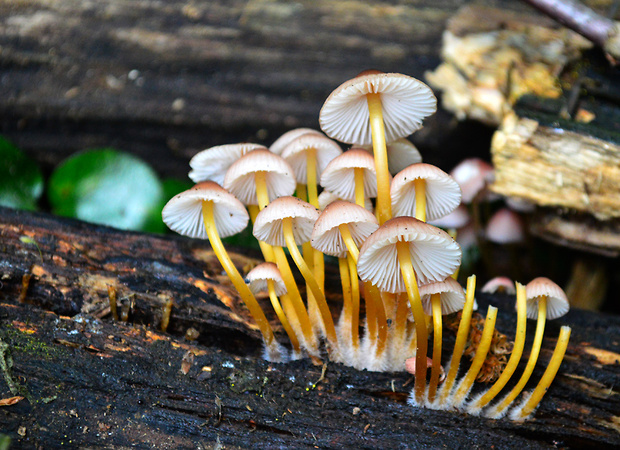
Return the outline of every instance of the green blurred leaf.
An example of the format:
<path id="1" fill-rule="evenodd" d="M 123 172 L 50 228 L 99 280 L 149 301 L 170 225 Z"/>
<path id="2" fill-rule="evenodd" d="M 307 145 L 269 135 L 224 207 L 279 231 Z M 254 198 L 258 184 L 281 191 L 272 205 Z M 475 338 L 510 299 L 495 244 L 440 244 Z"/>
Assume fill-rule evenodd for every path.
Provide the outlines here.
<path id="1" fill-rule="evenodd" d="M 131 155 L 112 149 L 106 148 L 86 151 L 73 155 L 56 168 L 50 179 L 48 193 L 53 212 L 60 215 L 78 218 L 85 221 L 112 226 L 116 228 L 147 231 L 161 231 L 165 228 L 161 220 L 161 210 L 164 200 L 164 190 L 161 182 L 151 167 L 141 160 Z"/>
<path id="2" fill-rule="evenodd" d="M 194 185 L 193 183 L 171 178 L 167 178 L 162 180 L 163 195 L 159 207 L 153 210 L 148 219 L 145 225 L 142 229 L 145 231 L 161 233 L 166 232 L 168 229 L 163 222 L 161 212 L 167 201 L 179 193 L 189 189 Z"/>
<path id="3" fill-rule="evenodd" d="M 20 150 L 7 140 L 0 136 L 0 175 L 0 205 L 14 208 L 32 210 L 36 209 L 36 202 L 41 195 L 43 190 L 43 176 L 38 166 Z"/>

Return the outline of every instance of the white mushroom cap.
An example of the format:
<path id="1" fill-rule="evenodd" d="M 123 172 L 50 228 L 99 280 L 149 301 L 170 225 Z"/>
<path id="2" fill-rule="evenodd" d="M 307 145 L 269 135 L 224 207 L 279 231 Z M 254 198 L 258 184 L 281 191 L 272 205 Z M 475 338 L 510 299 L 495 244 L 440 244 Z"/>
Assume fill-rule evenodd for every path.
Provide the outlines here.
<path id="1" fill-rule="evenodd" d="M 467 204 L 471 203 L 475 196 L 484 188 L 486 184 L 492 183 L 494 179 L 494 169 L 490 164 L 478 158 L 469 158 L 460 162 L 450 173 L 450 174 L 460 186 L 462 191 L 463 203 Z"/>
<path id="2" fill-rule="evenodd" d="M 273 201 L 258 214 L 253 229 L 253 235 L 259 240 L 274 246 L 286 247 L 286 243 L 284 237 L 282 221 L 286 218 L 293 218 L 293 232 L 296 243 L 300 245 L 310 240 L 313 227 L 319 215 L 319 211 L 310 204 L 298 198 L 297 197 L 281 197 Z"/>
<path id="3" fill-rule="evenodd" d="M 527 317 L 531 319 L 537 319 L 538 315 L 538 304 L 541 296 L 547 296 L 547 319 L 551 320 L 565 315 L 570 309 L 569 303 L 565 293 L 558 285 L 549 279 L 544 277 L 538 277 L 531 281 L 526 286 L 527 308 Z"/>
<path id="4" fill-rule="evenodd" d="M 486 293 L 491 293 L 502 292 L 513 295 L 516 294 L 516 288 L 514 282 L 510 278 L 503 276 L 498 276 L 490 280 L 482 287 L 481 292 Z"/>
<path id="5" fill-rule="evenodd" d="M 368 106 L 366 96 L 370 93 L 380 93 L 385 127 L 386 142 L 391 142 L 411 134 L 421 128 L 423 119 L 436 111 L 436 99 L 429 87 L 415 78 L 400 74 L 367 71 L 339 86 L 329 95 L 320 112 L 319 120 L 321 128 L 327 135 L 341 142 L 352 144 L 367 145 L 372 143 Z"/>
<path id="6" fill-rule="evenodd" d="M 224 185 L 224 176 L 229 167 L 242 156 L 253 150 L 260 149 L 266 149 L 266 147 L 258 144 L 250 143 L 240 143 L 236 144 L 231 144 L 216 146 L 202 151 L 198 153 L 191 159 L 189 164 L 192 169 L 189 173 L 189 177 L 196 183 L 204 181 L 214 181 L 220 185 Z"/>
<path id="7" fill-rule="evenodd" d="M 318 180 L 326 166 L 336 157 L 342 153 L 342 150 L 336 142 L 319 133 L 307 133 L 298 137 L 287 145 L 282 152 L 282 157 L 293 167 L 296 179 L 298 183 L 307 184 L 307 151 L 313 148 L 316 152 L 316 179 Z"/>
<path id="8" fill-rule="evenodd" d="M 284 196 L 292 195 L 295 190 L 296 184 L 292 168 L 283 158 L 265 149 L 250 151 L 230 166 L 225 176 L 224 187 L 237 197 L 245 205 L 258 205 L 256 193 L 255 173 L 261 171 L 266 172 L 266 181 L 269 200 Z"/>
<path id="9" fill-rule="evenodd" d="M 463 309 L 465 302 L 465 295 L 463 287 L 456 281 L 453 278 L 449 277 L 444 280 L 420 286 L 419 291 L 425 313 L 432 316 L 432 308 L 431 295 L 436 294 L 440 294 L 441 312 L 443 316 Z"/>
<path id="10" fill-rule="evenodd" d="M 324 188 L 334 193 L 342 199 L 353 202 L 355 201 L 355 168 L 359 168 L 364 169 L 364 194 L 365 198 L 373 198 L 377 196 L 377 183 L 374 159 L 366 150 L 353 148 L 343 153 L 331 161 L 322 173 L 320 183 Z"/>
<path id="11" fill-rule="evenodd" d="M 322 212 L 328 205 L 336 201 L 341 200 L 345 200 L 332 192 L 326 189 L 324 189 L 318 197 L 319 208 Z M 371 201 L 367 196 L 365 199 L 365 207 L 368 211 L 373 212 L 373 206 Z"/>
<path id="12" fill-rule="evenodd" d="M 278 297 L 287 293 L 287 290 L 284 281 L 276 264 L 269 262 L 265 262 L 256 266 L 246 275 L 245 279 L 250 289 L 255 295 L 261 292 L 268 292 L 268 280 L 273 280 L 275 293 Z"/>
<path id="13" fill-rule="evenodd" d="M 448 214 L 455 210 L 461 201 L 461 192 L 457 183 L 446 173 L 433 165 L 422 163 L 418 163 L 407 167 L 396 175 L 392 181 L 391 187 L 392 211 L 395 216 L 415 216 L 415 194 L 414 179 L 422 179 L 426 180 L 426 217 L 428 221 L 435 220 Z"/>
<path id="14" fill-rule="evenodd" d="M 415 145 L 405 138 L 402 138 L 386 144 L 388 161 L 388 168 L 390 173 L 394 175 L 410 165 L 422 162 L 422 157 Z M 366 145 L 362 147 L 369 152 L 373 153 L 372 145 Z"/>
<path id="15" fill-rule="evenodd" d="M 203 201 L 212 201 L 214 205 L 214 219 L 219 236 L 223 238 L 233 235 L 243 230 L 248 224 L 249 216 L 243 204 L 215 182 L 207 181 L 198 184 L 188 190 L 178 194 L 168 201 L 162 211 L 163 222 L 172 230 L 180 234 L 193 238 L 208 239 L 203 219 L 202 207 Z"/>
<path id="16" fill-rule="evenodd" d="M 340 258 L 345 257 L 348 251 L 338 227 L 342 224 L 347 224 L 352 237 L 355 243 L 359 248 L 364 241 L 379 227 L 376 217 L 370 212 L 354 203 L 343 201 L 337 201 L 332 203 L 321 213 L 314 226 L 311 237 L 312 247 L 326 254 Z"/>
<path id="17" fill-rule="evenodd" d="M 371 282 L 381 290 L 393 293 L 405 292 L 405 286 L 400 268 L 395 242 L 402 241 L 408 242 L 413 266 L 420 285 L 443 280 L 452 274 L 461 263 L 461 250 L 458 244 L 445 232 L 433 226 L 411 217 L 397 217 L 387 221 L 367 239 L 361 248 L 358 263 L 358 274 L 362 280 Z"/>
<path id="18" fill-rule="evenodd" d="M 269 148 L 270 151 L 276 154 L 281 155 L 286 146 L 294 140 L 304 134 L 313 133 L 323 136 L 325 135 L 321 132 L 310 128 L 299 128 L 288 131 L 279 137 Z"/>
<path id="19" fill-rule="evenodd" d="M 525 234 L 520 216 L 516 213 L 507 208 L 502 208 L 493 215 L 487 224 L 485 234 L 488 241 L 500 244 L 506 244 L 519 243 L 525 241 Z"/>
<path id="20" fill-rule="evenodd" d="M 461 204 L 453 211 L 447 215 L 434 220 L 429 220 L 428 223 L 432 224 L 432 225 L 446 229 L 458 229 L 463 227 L 470 223 L 470 215 L 466 207 Z"/>

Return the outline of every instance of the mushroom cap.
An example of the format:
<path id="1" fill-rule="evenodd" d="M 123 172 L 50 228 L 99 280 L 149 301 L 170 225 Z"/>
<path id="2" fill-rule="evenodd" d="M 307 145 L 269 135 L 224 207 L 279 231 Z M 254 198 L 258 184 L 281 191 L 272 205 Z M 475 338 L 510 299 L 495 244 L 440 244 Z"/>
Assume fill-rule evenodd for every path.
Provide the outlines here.
<path id="1" fill-rule="evenodd" d="M 434 220 L 429 220 L 428 223 L 432 224 L 432 225 L 446 229 L 458 229 L 463 227 L 470 223 L 470 215 L 466 207 L 461 204 L 453 211 L 447 215 Z"/>
<path id="2" fill-rule="evenodd" d="M 352 148 L 332 160 L 325 168 L 321 176 L 320 185 L 345 200 L 355 202 L 355 168 L 359 168 L 364 169 L 364 194 L 366 198 L 373 198 L 377 196 L 377 183 L 375 166 L 373 157 L 367 151 L 360 149 Z"/>
<path id="3" fill-rule="evenodd" d="M 261 149 L 267 149 L 262 145 L 251 143 L 239 143 L 237 144 L 229 144 L 212 147 L 198 153 L 191 159 L 189 164 L 192 169 L 189 173 L 189 177 L 196 183 L 204 181 L 214 181 L 222 186 L 224 185 L 224 177 L 226 172 L 230 166 L 241 157 L 252 150 Z"/>
<path id="4" fill-rule="evenodd" d="M 178 194 L 168 201 L 162 211 L 163 222 L 172 230 L 180 234 L 193 238 L 208 239 L 204 223 L 202 211 L 202 205 L 204 201 L 212 201 L 214 205 L 214 220 L 219 236 L 223 238 L 233 235 L 241 231 L 247 226 L 249 217 L 245 207 L 240 201 L 215 182 L 209 181 L 199 183 L 190 189 Z"/>
<path id="5" fill-rule="evenodd" d="M 255 178 L 256 172 L 262 171 L 266 173 L 266 181 L 269 200 L 271 201 L 279 197 L 293 195 L 296 185 L 292 167 L 282 158 L 266 149 L 259 149 L 247 153 L 229 167 L 224 180 L 224 187 L 238 198 L 244 205 L 258 205 Z"/>
<path id="6" fill-rule="evenodd" d="M 538 303 L 541 296 L 547 296 L 547 319 L 551 320 L 565 315 L 570 309 L 569 303 L 565 293 L 556 283 L 545 277 L 538 277 L 531 281 L 526 286 L 527 308 L 527 317 L 531 319 L 538 319 Z"/>
<path id="7" fill-rule="evenodd" d="M 297 129 L 290 130 L 286 132 L 273 142 L 269 149 L 273 153 L 281 155 L 285 148 L 289 144 L 294 140 L 303 134 L 314 133 L 324 137 L 324 134 L 317 130 L 309 128 L 295 128 Z"/>
<path id="8" fill-rule="evenodd" d="M 326 254 L 340 258 L 345 257 L 348 251 L 338 227 L 342 224 L 347 224 L 352 237 L 355 243 L 359 247 L 379 226 L 376 217 L 370 212 L 354 203 L 343 201 L 335 201 L 326 207 L 324 211 L 320 214 L 314 226 L 311 237 L 312 247 Z"/>
<path id="9" fill-rule="evenodd" d="M 323 210 L 330 204 L 338 200 L 345 200 L 340 197 L 334 193 L 326 189 L 324 189 L 318 197 L 319 209 Z M 373 212 L 373 206 L 371 201 L 367 196 L 365 199 L 365 207 L 368 211 Z"/>
<path id="10" fill-rule="evenodd" d="M 415 216 L 415 194 L 414 179 L 424 179 L 426 183 L 426 217 L 428 221 L 435 220 L 447 215 L 456 209 L 461 200 L 461 191 L 457 183 L 446 173 L 440 169 L 430 164 L 418 163 L 409 166 L 397 174 L 393 179 L 391 185 L 392 211 L 395 216 Z"/>
<path id="11" fill-rule="evenodd" d="M 488 293 L 504 292 L 504 293 L 512 295 L 516 294 L 516 290 L 514 282 L 510 278 L 503 276 L 498 276 L 490 280 L 482 287 L 481 292 Z"/>
<path id="12" fill-rule="evenodd" d="M 256 294 L 260 292 L 268 292 L 268 280 L 273 280 L 275 293 L 278 297 L 287 293 L 287 290 L 284 281 L 276 264 L 269 262 L 265 262 L 256 266 L 246 275 L 245 280 L 253 294 Z"/>
<path id="13" fill-rule="evenodd" d="M 522 221 L 519 215 L 507 208 L 502 208 L 493 215 L 487 224 L 485 233 L 487 240 L 499 244 L 514 244 L 522 242 L 525 240 L 525 234 Z"/>
<path id="14" fill-rule="evenodd" d="M 389 171 L 393 176 L 410 165 L 422 162 L 422 157 L 415 145 L 405 138 L 402 138 L 386 144 Z M 361 147 L 363 148 L 371 153 L 375 153 L 373 151 L 372 145 L 366 145 Z"/>
<path id="15" fill-rule="evenodd" d="M 342 150 L 337 143 L 322 134 L 317 132 L 303 134 L 292 141 L 286 146 L 282 152 L 282 156 L 293 168 L 296 179 L 298 183 L 307 184 L 307 151 L 314 149 L 316 152 L 316 179 L 318 180 L 326 166 L 336 157 L 342 154 Z"/>
<path id="16" fill-rule="evenodd" d="M 465 302 L 465 293 L 463 287 L 456 281 L 453 278 L 449 277 L 442 281 L 427 284 L 419 287 L 419 291 L 425 313 L 432 316 L 432 308 L 431 295 L 436 294 L 440 294 L 441 314 L 446 315 L 463 309 Z"/>
<path id="17" fill-rule="evenodd" d="M 321 109 L 319 118 L 320 126 L 324 133 L 336 140 L 351 144 L 367 145 L 372 143 L 369 113 L 366 95 L 370 93 L 381 93 L 386 142 L 391 142 L 411 134 L 421 128 L 423 119 L 436 111 L 436 99 L 429 87 L 417 79 L 402 74 L 390 73 L 378 73 L 374 70 L 373 73 L 363 73 L 337 87 L 329 96 Z"/>
<path id="18" fill-rule="evenodd" d="M 494 176 L 494 169 L 490 164 L 478 158 L 469 158 L 462 161 L 454 167 L 450 174 L 460 186 L 462 191 L 462 202 L 468 205 L 480 191 L 484 188 L 486 184 L 493 182 Z"/>
<path id="19" fill-rule="evenodd" d="M 358 262 L 358 274 L 362 280 L 371 282 L 381 290 L 393 293 L 406 291 L 400 268 L 395 242 L 402 241 L 408 242 L 413 267 L 420 285 L 443 280 L 452 274 L 461 263 L 461 250 L 458 244 L 445 232 L 440 229 L 411 217 L 397 217 L 387 221 L 370 236 L 361 247 Z"/>
<path id="20" fill-rule="evenodd" d="M 296 197 L 287 196 L 276 199 L 258 213 L 253 230 L 253 235 L 259 240 L 274 246 L 286 247 L 286 243 L 284 237 L 282 221 L 286 218 L 293 218 L 293 232 L 296 243 L 300 245 L 310 240 L 313 227 L 319 215 L 319 211 L 310 204 Z"/>

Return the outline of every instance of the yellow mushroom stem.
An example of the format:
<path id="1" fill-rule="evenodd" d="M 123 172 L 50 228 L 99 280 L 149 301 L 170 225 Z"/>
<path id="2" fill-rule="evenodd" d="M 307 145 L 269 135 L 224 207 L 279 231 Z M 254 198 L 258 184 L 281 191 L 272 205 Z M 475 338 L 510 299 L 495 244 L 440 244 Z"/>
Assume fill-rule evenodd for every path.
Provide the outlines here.
<path id="1" fill-rule="evenodd" d="M 426 222 L 426 182 L 423 178 L 418 178 L 413 181 L 415 189 L 415 218 L 424 222 Z"/>
<path id="2" fill-rule="evenodd" d="M 443 406 L 451 390 L 457 375 L 461 359 L 467 340 L 471 323 L 471 318 L 473 310 L 476 281 L 476 276 L 472 275 L 467 279 L 466 300 L 461 316 L 453 352 L 450 363 L 449 370 L 442 388 L 439 398 L 439 406 Z"/>
<path id="3" fill-rule="evenodd" d="M 286 256 L 282 248 L 274 245 L 273 249 L 276 262 L 279 269 L 287 290 L 287 294 L 291 299 L 293 308 L 297 316 L 308 352 L 314 356 L 319 356 L 318 344 L 306 308 L 302 300 L 289 264 Z"/>
<path id="4" fill-rule="evenodd" d="M 398 241 L 396 245 L 400 267 L 406 289 L 408 295 L 415 324 L 416 336 L 416 366 L 417 368 L 415 376 L 415 399 L 418 405 L 422 405 L 426 383 L 426 370 L 423 369 L 427 367 L 427 342 L 428 336 L 426 328 L 426 320 L 418 288 L 415 272 L 412 264 L 409 243 L 404 241 Z"/>
<path id="5" fill-rule="evenodd" d="M 349 266 L 346 257 L 342 258 L 338 258 L 340 277 L 343 295 L 343 307 L 341 319 L 341 334 L 349 339 L 351 345 L 353 345 L 353 327 L 352 322 L 353 312 L 352 297 Z"/>
<path id="6" fill-rule="evenodd" d="M 318 209 L 319 208 L 318 199 L 317 176 L 317 166 L 316 149 L 308 149 L 306 152 L 306 161 L 307 183 L 306 181 L 308 197 L 308 202 Z"/>
<path id="7" fill-rule="evenodd" d="M 481 338 L 470 368 L 459 384 L 453 398 L 452 405 L 458 407 L 463 403 L 473 384 L 485 360 L 492 341 L 498 308 L 489 306 Z"/>
<path id="8" fill-rule="evenodd" d="M 365 202 L 364 181 L 364 170 L 366 169 L 360 168 L 354 168 L 355 195 L 355 203 L 365 209 Z"/>
<path id="9" fill-rule="evenodd" d="M 453 228 L 449 228 L 451 229 L 448 229 L 448 233 L 452 238 L 452 239 L 456 241 L 457 235 L 457 229 Z M 458 280 L 459 271 L 460 269 L 460 264 L 455 271 L 451 276 L 454 280 Z"/>
<path id="10" fill-rule="evenodd" d="M 526 333 L 527 311 L 526 289 L 524 285 L 516 282 L 516 300 L 517 318 L 516 333 L 512 353 L 501 375 L 488 391 L 468 408 L 470 412 L 477 412 L 493 400 L 504 387 L 514 373 L 521 359 L 525 343 Z"/>
<path id="11" fill-rule="evenodd" d="M 344 242 L 349 254 L 353 259 L 356 264 L 358 259 L 359 254 L 359 250 L 354 240 L 353 239 L 349 229 L 348 224 L 344 223 L 338 227 Z"/>
<path id="12" fill-rule="evenodd" d="M 408 306 L 408 297 L 404 294 L 397 294 L 397 302 L 394 328 L 395 348 L 401 349 L 405 350 L 405 340 L 407 336 L 407 324 L 409 307 Z M 405 357 L 409 357 L 408 353 Z"/>
<path id="13" fill-rule="evenodd" d="M 278 297 L 275 292 L 274 281 L 270 279 L 267 280 L 269 298 L 270 298 L 272 306 L 276 314 L 283 326 L 291 342 L 294 351 L 299 354 L 300 352 L 300 345 L 296 335 L 291 326 L 280 304 Z"/>
<path id="14" fill-rule="evenodd" d="M 368 329 L 368 337 L 371 342 L 376 342 L 378 334 L 377 320 L 375 310 L 375 303 L 372 299 L 376 290 L 378 292 L 374 286 L 369 282 L 365 281 L 363 284 L 364 288 L 364 295 L 366 315 L 366 325 Z"/>
<path id="15" fill-rule="evenodd" d="M 306 185 L 302 183 L 297 183 L 296 190 L 296 197 L 302 199 L 300 200 L 308 201 L 308 197 L 307 192 Z"/>
<path id="16" fill-rule="evenodd" d="M 499 404 L 492 408 L 488 415 L 491 417 L 499 417 L 505 410 L 516 398 L 521 392 L 529 380 L 537 362 L 541 347 L 544 333 L 546 319 L 547 305 L 547 297 L 543 295 L 538 304 L 538 314 L 537 323 L 534 340 L 532 345 L 532 349 L 522 376 L 512 390 L 503 398 Z M 522 288 L 525 292 L 525 287 Z"/>
<path id="17" fill-rule="evenodd" d="M 275 259 L 272 246 L 262 241 L 259 241 L 259 245 L 265 261 L 270 262 L 275 262 Z M 252 223 L 253 225 L 259 212 L 259 207 L 256 205 L 248 205 L 248 209 Z"/>
<path id="18" fill-rule="evenodd" d="M 368 291 L 370 294 L 368 299 L 367 297 L 367 306 L 370 301 L 372 304 L 372 311 L 376 325 L 376 333 L 374 342 L 376 343 L 375 352 L 375 357 L 378 358 L 382 355 L 386 348 L 388 327 L 384 305 L 381 296 L 380 292 L 376 286 L 369 284 Z M 373 320 L 367 316 L 367 320 Z"/>
<path id="19" fill-rule="evenodd" d="M 383 117 L 383 110 L 381 100 L 381 95 L 376 93 L 370 93 L 366 95 L 369 112 L 369 119 L 371 131 L 378 189 L 376 213 L 380 225 L 391 218 L 390 174 L 388 166 L 387 148 L 385 137 L 385 127 Z"/>
<path id="20" fill-rule="evenodd" d="M 284 238 L 288 249 L 293 259 L 313 294 L 321 314 L 327 340 L 331 347 L 331 351 L 338 351 L 338 341 L 332 316 L 323 293 L 319 287 L 314 275 L 305 262 L 296 244 L 293 232 L 293 223 L 291 218 L 285 218 L 282 223 Z"/>
<path id="21" fill-rule="evenodd" d="M 428 395 L 428 401 L 432 403 L 434 401 L 439 380 L 441 366 L 442 344 L 442 311 L 440 294 L 431 294 L 432 313 L 434 328 L 433 350 L 431 376 L 429 384 Z"/>
<path id="22" fill-rule="evenodd" d="M 352 342 L 355 349 L 359 348 L 359 321 L 360 299 L 359 279 L 357 272 L 356 264 L 352 257 L 348 254 L 347 259 L 351 289 L 351 322 Z"/>
<path id="23" fill-rule="evenodd" d="M 266 345 L 268 349 L 273 350 L 277 343 L 270 325 L 262 309 L 230 258 L 220 238 L 215 224 L 214 213 L 214 201 L 202 201 L 202 208 L 203 219 L 207 234 L 212 248 L 215 254 L 241 298 L 259 327 Z"/>
<path id="24" fill-rule="evenodd" d="M 255 178 L 256 192 L 258 204 L 260 210 L 264 209 L 269 203 L 269 198 L 267 186 L 266 181 L 266 171 L 259 171 L 255 173 Z"/>
<path id="25" fill-rule="evenodd" d="M 522 407 L 517 410 L 511 417 L 514 420 L 523 420 L 529 416 L 538 405 L 544 396 L 558 371 L 566 351 L 570 337 L 571 332 L 571 328 L 567 326 L 562 326 L 554 351 L 547 367 L 541 379 L 529 398 Z"/>

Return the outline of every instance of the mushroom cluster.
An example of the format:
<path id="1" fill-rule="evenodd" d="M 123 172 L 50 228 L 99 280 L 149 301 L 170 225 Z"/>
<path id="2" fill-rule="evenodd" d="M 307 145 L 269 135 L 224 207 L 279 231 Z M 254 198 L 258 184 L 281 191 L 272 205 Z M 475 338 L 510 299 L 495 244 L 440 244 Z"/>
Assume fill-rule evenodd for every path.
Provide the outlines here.
<path id="1" fill-rule="evenodd" d="M 454 409 L 497 417 L 506 414 L 527 383 L 537 361 L 546 318 L 554 318 L 568 309 L 562 290 L 548 280 L 536 279 L 527 288 L 517 283 L 517 325 L 515 345 L 505 370 L 492 387 L 468 402 L 471 388 L 486 358 L 495 329 L 496 308 L 490 306 L 477 351 L 466 373 L 457 380 L 474 308 L 475 276 L 469 277 L 466 291 L 456 280 L 461 261 L 461 248 L 449 233 L 426 222 L 453 224 L 463 197 L 458 183 L 441 169 L 425 163 L 406 137 L 421 128 L 423 119 L 436 111 L 436 98 L 424 83 L 405 75 L 367 71 L 339 86 L 327 99 L 318 117 L 322 131 L 304 128 L 286 132 L 269 148 L 256 144 L 230 144 L 205 150 L 192 157 L 190 177 L 198 184 L 171 199 L 162 211 L 163 221 L 175 232 L 195 238 L 209 239 L 214 252 L 262 334 L 266 359 L 279 363 L 308 356 L 316 360 L 325 358 L 357 368 L 375 371 L 400 371 L 417 367 L 410 404 L 439 409 Z M 251 221 L 265 261 L 247 274 L 241 274 L 228 255 L 220 238 L 240 232 Z M 538 386 L 509 417 L 519 421 L 531 414 L 554 377 L 565 352 L 570 330 L 564 326 L 552 358 Z M 337 321 L 325 300 L 325 254 L 338 259 L 343 302 Z M 526 318 L 538 318 L 534 344 L 525 371 L 516 386 L 497 404 L 489 406 L 517 369 L 525 342 Z M 455 345 L 444 380 L 442 365 L 442 316 L 462 311 Z M 278 343 L 267 316 L 275 317 L 282 325 L 290 342 Z M 267 293 L 274 311 L 264 311 L 255 296 L 261 292 Z M 306 284 L 304 300 L 294 277 L 297 270 Z M 429 330 L 433 330 L 432 358 L 428 357 Z M 353 146 L 344 152 L 337 141 Z M 295 264 L 292 268 L 286 250 Z M 431 368 L 429 382 L 426 367 Z"/>

